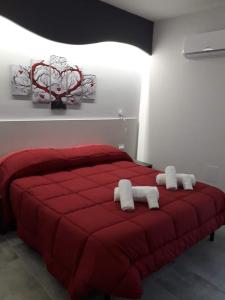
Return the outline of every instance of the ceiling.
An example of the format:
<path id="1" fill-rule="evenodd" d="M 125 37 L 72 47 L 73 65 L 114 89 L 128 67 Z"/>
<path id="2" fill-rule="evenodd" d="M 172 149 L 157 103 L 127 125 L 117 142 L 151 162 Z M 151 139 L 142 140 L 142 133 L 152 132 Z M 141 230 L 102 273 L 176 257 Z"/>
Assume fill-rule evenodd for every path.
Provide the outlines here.
<path id="1" fill-rule="evenodd" d="M 112 5 L 132 13 L 148 19 L 153 21 L 180 16 L 185 14 L 197 12 L 210 9 L 221 6 L 225 7 L 225 0 L 101 0 L 104 2 Z"/>

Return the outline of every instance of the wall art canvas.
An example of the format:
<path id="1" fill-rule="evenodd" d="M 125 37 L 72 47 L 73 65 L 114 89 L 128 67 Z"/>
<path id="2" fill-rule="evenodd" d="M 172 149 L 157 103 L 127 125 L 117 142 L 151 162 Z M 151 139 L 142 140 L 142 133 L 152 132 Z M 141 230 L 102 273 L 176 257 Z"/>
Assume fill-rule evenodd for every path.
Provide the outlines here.
<path id="1" fill-rule="evenodd" d="M 12 95 L 16 96 L 20 96 L 22 95 L 26 96 L 30 94 L 31 92 L 31 85 L 30 72 L 30 68 L 29 66 L 17 65 L 11 65 L 10 67 L 11 85 L 11 89 Z"/>
<path id="2" fill-rule="evenodd" d="M 82 96 L 83 100 L 95 100 L 96 96 L 96 76 L 91 74 L 85 74 L 83 75 L 82 88 Z"/>
<path id="3" fill-rule="evenodd" d="M 49 61 L 41 60 L 31 60 L 31 67 L 20 65 L 11 65 L 11 77 L 12 95 L 27 95 L 32 94 L 32 99 L 33 103 L 46 104 L 50 103 L 52 109 L 65 109 L 69 106 L 74 105 L 78 105 L 82 103 L 82 101 L 89 100 L 93 101 L 96 97 L 96 76 L 91 74 L 83 74 L 81 68 L 76 65 L 69 64 L 66 58 L 61 56 L 51 55 Z"/>
<path id="4" fill-rule="evenodd" d="M 68 75 L 67 74 L 67 70 L 68 66 L 66 58 L 53 55 L 50 58 L 50 65 L 51 91 L 51 105 L 52 109 L 57 108 L 61 108 L 65 109 L 66 107 L 67 95 L 67 79 Z"/>
<path id="5" fill-rule="evenodd" d="M 35 103 L 50 103 L 51 100 L 50 95 L 50 87 L 51 83 L 50 76 L 50 69 L 49 65 L 46 61 L 42 60 L 32 60 L 31 68 L 32 88 L 32 101 Z"/>
<path id="6" fill-rule="evenodd" d="M 50 57 L 51 83 L 51 104 L 52 108 L 66 108 L 66 105 L 73 105 L 81 103 L 82 91 L 82 72 L 78 66 L 70 66 L 67 62 L 66 58 L 53 55 Z"/>
<path id="7" fill-rule="evenodd" d="M 77 66 L 72 66 L 74 67 L 69 67 L 67 71 L 68 76 L 67 81 L 68 85 L 67 102 L 68 105 L 76 105 L 81 103 L 82 99 L 82 85 L 83 75 L 81 69 Z"/>

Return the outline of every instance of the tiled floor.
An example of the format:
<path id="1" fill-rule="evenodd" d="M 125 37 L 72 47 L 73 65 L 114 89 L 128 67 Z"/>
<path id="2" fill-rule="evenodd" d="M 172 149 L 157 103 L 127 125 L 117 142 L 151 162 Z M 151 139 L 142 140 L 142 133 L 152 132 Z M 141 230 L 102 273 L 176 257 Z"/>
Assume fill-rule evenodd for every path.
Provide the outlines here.
<path id="1" fill-rule="evenodd" d="M 141 300 L 219 300 L 225 300 L 225 226 L 216 233 L 216 241 L 212 243 L 206 240 L 201 242 L 185 253 L 174 262 L 168 265 L 158 272 L 150 276 L 143 282 L 144 293 Z M 47 271 L 39 255 L 27 246 L 17 237 L 15 233 L 11 233 L 0 237 L 0 300 L 70 300 L 65 290 Z M 102 295 L 89 298 L 97 300 L 103 299 Z"/>

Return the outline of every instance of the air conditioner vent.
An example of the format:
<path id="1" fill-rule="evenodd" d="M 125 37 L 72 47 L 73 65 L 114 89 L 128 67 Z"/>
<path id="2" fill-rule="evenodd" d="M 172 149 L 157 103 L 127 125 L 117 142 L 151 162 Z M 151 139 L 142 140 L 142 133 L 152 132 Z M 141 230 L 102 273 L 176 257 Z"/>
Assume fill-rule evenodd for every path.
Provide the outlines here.
<path id="1" fill-rule="evenodd" d="M 204 33 L 196 34 L 189 36 L 186 37 L 184 41 L 184 47 L 183 52 L 184 56 L 188 58 L 201 57 L 210 56 L 221 55 L 225 55 L 225 30 L 222 30 L 218 31 Z"/>

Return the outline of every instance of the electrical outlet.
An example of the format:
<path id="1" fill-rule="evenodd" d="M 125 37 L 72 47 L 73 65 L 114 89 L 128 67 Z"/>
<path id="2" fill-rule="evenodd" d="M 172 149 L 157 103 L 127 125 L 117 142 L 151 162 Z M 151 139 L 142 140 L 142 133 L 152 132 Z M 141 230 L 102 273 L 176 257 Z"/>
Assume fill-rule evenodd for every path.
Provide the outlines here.
<path id="1" fill-rule="evenodd" d="M 125 150 L 125 145 L 123 144 L 119 144 L 118 147 L 120 150 Z"/>

